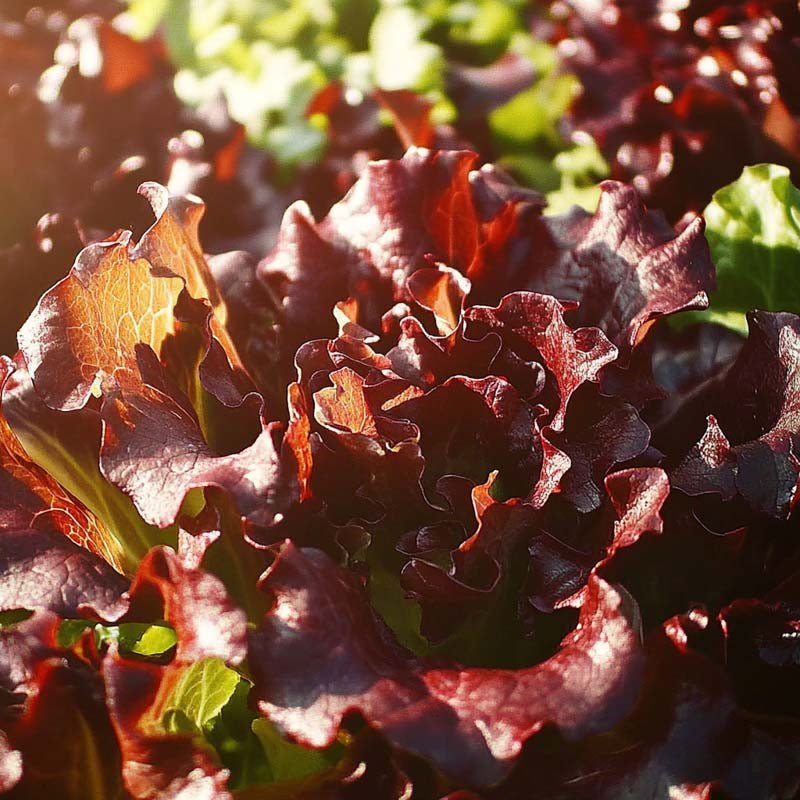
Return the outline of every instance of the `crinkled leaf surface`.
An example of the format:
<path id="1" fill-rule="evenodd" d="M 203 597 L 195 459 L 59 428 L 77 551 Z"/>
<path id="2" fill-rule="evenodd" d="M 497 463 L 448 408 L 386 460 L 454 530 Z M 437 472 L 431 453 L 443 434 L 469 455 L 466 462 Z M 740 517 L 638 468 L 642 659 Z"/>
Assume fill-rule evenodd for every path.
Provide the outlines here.
<path id="1" fill-rule="evenodd" d="M 798 430 L 798 376 L 800 368 L 800 323 L 795 315 L 786 313 L 749 312 L 750 336 L 728 372 L 712 407 L 716 415 L 709 418 L 707 430 L 700 441 L 677 467 L 672 479 L 675 486 L 690 494 L 714 492 L 727 499 L 737 492 L 756 510 L 775 517 L 787 516 L 793 506 L 798 479 L 798 463 L 796 455 Z M 735 398 L 729 394 L 736 390 Z"/>
<path id="2" fill-rule="evenodd" d="M 263 430 L 254 443 L 240 452 L 225 456 L 216 454 L 206 442 L 195 418 L 169 396 L 149 387 L 144 387 L 140 392 L 132 394 L 118 393 L 109 398 L 103 410 L 104 433 L 100 455 L 100 465 L 106 477 L 131 497 L 143 519 L 164 528 L 174 522 L 188 492 L 194 488 L 217 486 L 225 489 L 236 499 L 241 514 L 266 513 L 263 509 L 281 500 L 275 495 L 279 479 L 279 457 L 270 427 Z"/>
<path id="3" fill-rule="evenodd" d="M 387 629 L 373 614 L 354 581 L 319 552 L 299 550 L 287 543 L 264 578 L 264 589 L 273 593 L 274 607 L 251 638 L 251 656 L 260 710 L 287 732 L 307 744 L 319 747 L 332 742 L 345 714 L 355 709 L 399 747 L 428 757 L 446 773 L 472 784 L 489 785 L 506 775 L 526 740 L 547 724 L 553 724 L 571 741 L 606 730 L 626 715 L 637 695 L 642 665 L 638 633 L 631 625 L 623 596 L 603 581 L 593 580 L 579 628 L 564 642 L 561 650 L 544 664 L 517 671 L 487 670 L 425 665 L 394 644 Z M 338 609 L 333 620 L 325 612 L 330 608 Z M 307 666 L 298 671 L 298 661 Z"/>
<path id="4" fill-rule="evenodd" d="M 553 430 L 562 431 L 570 397 L 584 381 L 597 381 L 600 370 L 617 357 L 617 350 L 598 328 L 571 329 L 564 320 L 565 308 L 551 296 L 519 292 L 507 296 L 498 307 L 493 309 L 477 306 L 469 309 L 466 314 L 467 320 L 482 323 L 490 329 L 508 330 L 510 335 L 527 343 L 539 353 L 545 366 L 554 377 L 558 388 L 559 404 L 550 423 Z"/>
<path id="5" fill-rule="evenodd" d="M 546 248 L 539 264 L 531 257 L 528 288 L 581 303 L 576 316 L 584 324 L 591 324 L 601 328 L 622 353 L 628 354 L 646 330 L 647 322 L 685 309 L 706 308 L 708 301 L 707 294 L 714 286 L 714 270 L 703 234 L 704 223 L 697 217 L 676 232 L 658 212 L 648 211 L 634 188 L 612 181 L 602 183 L 600 202 L 594 216 L 576 208 L 560 216 L 546 218 Z"/>
<path id="6" fill-rule="evenodd" d="M 57 531 L 35 530 L 3 530 L 0 534 L 0 609 L 5 610 L 19 608 L 48 610 L 63 617 L 76 617 L 88 614 L 112 621 L 120 617 L 128 608 L 122 596 L 128 587 L 128 581 L 100 558 L 75 544 Z"/>
<path id="7" fill-rule="evenodd" d="M 6 427 L 0 427 L 0 606 L 13 611 L 0 632 L 9 644 L 4 681 L 31 699 L 48 687 L 32 660 L 72 671 L 92 695 L 107 728 L 111 777 L 139 798 L 328 796 L 425 797 L 474 788 L 490 797 L 665 796 L 679 790 L 702 798 L 722 786 L 736 797 L 771 796 L 794 767 L 792 726 L 776 723 L 780 691 L 792 685 L 794 650 L 781 639 L 797 622 L 790 580 L 800 567 L 792 514 L 797 483 L 797 317 L 758 311 L 748 344 L 676 333 L 657 318 L 704 304 L 714 278 L 700 221 L 672 227 L 645 208 L 632 188 L 606 183 L 598 211 L 542 218 L 541 199 L 464 152 L 412 150 L 402 161 L 377 162 L 319 224 L 299 205 L 288 213 L 282 241 L 257 269 L 260 291 L 232 308 L 244 315 L 266 302 L 263 328 L 227 314 L 197 241 L 198 204 L 147 188 L 159 219 L 137 246 L 119 237 L 84 250 L 71 274 L 47 294 L 27 325 L 15 371 L 4 361 Z M 124 554 L 131 584 L 81 546 L 103 540 L 90 526 L 136 541 Z M 260 353 L 269 402 L 256 393 L 227 338 L 229 324 L 250 357 Z M 8 729 L 9 784 L 34 747 Z M 268 421 L 295 359 L 285 426 Z M 253 261 L 235 256 L 227 264 L 253 285 Z M 36 609 L 33 628 L 18 628 L 22 607 Z M 746 670 L 775 679 L 746 690 Z M 272 560 L 255 593 L 256 575 Z"/>
<path id="8" fill-rule="evenodd" d="M 170 198 L 165 187 L 150 184 L 143 187 L 156 215 L 156 221 L 137 244 L 132 246 L 129 233 L 110 241 L 91 245 L 80 253 L 69 275 L 44 295 L 19 334 L 19 342 L 32 380 L 43 399 L 53 409 L 67 411 L 83 408 L 96 385 L 102 393 L 114 388 L 138 389 L 144 380 L 137 350 L 145 346 L 160 356 L 166 339 L 177 330 L 175 308 L 184 286 L 190 295 L 219 305 L 222 301 L 197 239 L 197 227 L 203 206 L 186 198 Z M 219 323 L 212 326 L 223 334 L 227 356 L 236 360 L 235 350 Z M 222 319 L 218 323 L 224 322 L 224 306 L 220 306 Z"/>

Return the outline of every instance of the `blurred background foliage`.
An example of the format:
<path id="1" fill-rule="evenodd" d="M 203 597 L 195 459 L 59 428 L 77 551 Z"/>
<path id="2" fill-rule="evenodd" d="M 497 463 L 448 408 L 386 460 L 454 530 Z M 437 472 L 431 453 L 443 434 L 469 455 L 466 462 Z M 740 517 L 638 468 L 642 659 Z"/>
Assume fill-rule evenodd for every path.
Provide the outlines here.
<path id="1" fill-rule="evenodd" d="M 0 306 L 2 351 L 14 352 L 16 331 L 40 293 L 62 275 L 82 245 L 125 226 L 139 236 L 151 221 L 150 209 L 135 191 L 143 181 L 159 181 L 176 194 L 194 192 L 207 203 L 201 239 L 210 253 L 242 248 L 261 258 L 273 245 L 284 209 L 295 199 L 305 199 L 318 219 L 347 191 L 371 159 L 399 158 L 409 145 L 475 150 L 483 163 L 494 163 L 522 184 L 548 195 L 548 213 L 558 213 L 575 202 L 592 209 L 609 168 L 590 137 L 570 138 L 563 121 L 580 89 L 578 80 L 564 68 L 553 40 L 548 3 L 523 0 L 44 0 L 6 0 L 0 4 L 0 194 L 11 199 L 0 214 Z"/>
<path id="2" fill-rule="evenodd" d="M 329 116 L 313 112 L 315 97 L 334 81 L 343 87 L 345 100 L 354 107 L 376 90 L 414 92 L 429 101 L 432 125 L 452 125 L 461 133 L 464 121 L 464 84 L 483 92 L 481 118 L 494 159 L 522 181 L 544 191 L 556 191 L 559 209 L 575 200 L 591 206 L 597 194 L 585 190 L 608 170 L 591 142 L 572 149 L 559 131 L 559 122 L 579 88 L 573 76 L 559 72 L 554 48 L 533 35 L 538 10 L 527 0 L 290 0 L 130 0 L 127 23 L 134 36 L 146 38 L 161 30 L 177 69 L 174 88 L 183 101 L 197 107 L 222 94 L 232 117 L 246 127 L 249 141 L 270 153 L 284 170 L 323 159 L 328 143 Z M 384 125 L 392 125 L 392 116 L 384 110 L 381 116 Z"/>

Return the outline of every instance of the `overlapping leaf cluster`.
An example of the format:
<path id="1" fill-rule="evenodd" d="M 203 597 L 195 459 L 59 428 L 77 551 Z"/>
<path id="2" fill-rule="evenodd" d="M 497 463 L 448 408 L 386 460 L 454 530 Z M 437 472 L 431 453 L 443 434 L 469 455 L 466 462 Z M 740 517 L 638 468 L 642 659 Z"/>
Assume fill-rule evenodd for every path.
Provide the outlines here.
<path id="1" fill-rule="evenodd" d="M 264 159 L 244 148 L 244 129 L 232 121 L 220 101 L 194 111 L 181 104 L 171 87 L 174 70 L 161 43 L 153 40 L 138 42 L 121 32 L 112 21 L 124 6 L 114 0 L 76 0 L 32 4 L 9 0 L 0 10 L 0 191 L 14 202 L 4 203 L 0 229 L 0 340 L 3 351 L 13 351 L 16 332 L 40 294 L 57 280 L 85 243 L 109 235 L 123 225 L 143 232 L 150 220 L 148 207 L 135 193 L 141 181 L 157 180 L 177 192 L 198 191 L 208 200 L 209 213 L 203 225 L 207 247 L 227 249 L 255 239 L 258 247 L 267 247 L 287 203 L 277 191 L 255 182 Z"/>
<path id="2" fill-rule="evenodd" d="M 67 276 L 45 293 L 19 332 L 19 353 L 3 361 L 0 430 L 1 789 L 13 797 L 260 798 L 294 797 L 463 798 L 785 797 L 795 792 L 800 771 L 797 704 L 799 547 L 793 513 L 800 470 L 800 320 L 790 313 L 752 312 L 748 338 L 709 324 L 677 332 L 660 319 L 706 306 L 716 278 L 700 218 L 673 228 L 628 185 L 605 182 L 597 211 L 544 216 L 542 196 L 513 184 L 469 152 L 411 149 L 401 160 L 372 162 L 350 192 L 318 223 L 302 202 L 288 209 L 276 247 L 259 262 L 239 252 L 206 260 L 198 236 L 202 205 L 151 183 L 141 188 L 157 219 L 137 243 L 127 232 L 84 248 Z M 214 272 L 242 278 L 218 286 Z"/>
<path id="3" fill-rule="evenodd" d="M 344 8 L 302 2 L 282 11 L 274 4 L 216 4 L 213 15 L 201 4 L 132 3 L 130 9 L 115 0 L 74 0 L 35 4 L 8 2 L 0 10 L 0 103 L 0 189 L 15 198 L 0 219 L 0 341 L 4 350 L 13 351 L 15 332 L 41 292 L 58 279 L 84 243 L 112 234 L 120 224 L 142 232 L 149 212 L 134 192 L 141 181 L 159 181 L 176 193 L 199 192 L 209 205 L 203 226 L 204 246 L 213 253 L 240 247 L 260 256 L 272 245 L 284 210 L 294 198 L 303 197 L 320 216 L 348 189 L 370 158 L 399 157 L 409 144 L 457 148 L 467 142 L 488 161 L 502 154 L 504 166 L 545 190 L 560 190 L 555 203 L 596 202 L 596 190 L 584 189 L 605 167 L 592 148 L 577 148 L 551 164 L 551 157 L 565 146 L 556 124 L 571 96 L 574 80 L 554 73 L 554 50 L 526 33 L 528 10 L 494 3 L 371 9 L 363 24 L 395 33 L 397 15 L 411 25 L 415 45 L 433 58 L 430 86 L 398 79 L 392 70 L 419 63 L 400 46 L 381 71 L 394 79 L 358 81 L 344 75 L 343 59 L 373 61 L 388 48 L 376 42 L 371 54 L 358 52 L 358 33 L 341 27 L 353 16 Z M 177 67 L 179 90 L 192 69 L 205 76 L 201 81 L 225 90 L 194 93 L 192 110 L 180 102 L 172 85 Z M 282 92 L 290 64 L 301 65 L 305 89 Z M 454 114 L 459 109 L 456 128 L 442 123 L 442 108 Z M 229 33 L 213 48 L 205 40 L 218 30 Z M 132 39 L 129 33 L 157 29 L 154 38 Z M 305 146 L 310 131 L 318 145 L 312 154 Z M 418 27 L 429 12 L 431 31 Z M 220 283 L 238 280 L 222 271 Z M 245 123 L 256 146 L 245 142 Z M 287 163 L 303 165 L 290 176 Z M 256 136 L 254 119 L 266 133 Z"/>
<path id="4" fill-rule="evenodd" d="M 580 78 L 583 90 L 566 120 L 574 136 L 592 136 L 609 162 L 613 178 L 633 182 L 653 206 L 664 209 L 670 218 L 677 219 L 687 210 L 701 211 L 714 191 L 737 178 L 744 166 L 769 161 L 790 167 L 797 179 L 800 162 L 800 85 L 798 81 L 800 10 L 793 0 L 770 2 L 655 2 L 559 0 L 551 4 L 553 23 L 547 34 L 557 43 L 563 64 Z"/>

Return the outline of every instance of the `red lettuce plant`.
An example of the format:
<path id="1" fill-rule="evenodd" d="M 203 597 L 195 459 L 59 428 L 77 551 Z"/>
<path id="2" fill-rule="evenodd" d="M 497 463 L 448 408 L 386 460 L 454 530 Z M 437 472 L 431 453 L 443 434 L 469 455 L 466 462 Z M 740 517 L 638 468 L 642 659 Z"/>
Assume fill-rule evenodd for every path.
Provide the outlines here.
<path id="1" fill-rule="evenodd" d="M 560 0 L 551 4 L 553 26 L 549 33 L 558 44 L 564 66 L 579 77 L 583 88 L 566 119 L 573 136 L 591 135 L 609 162 L 612 177 L 632 182 L 649 202 L 677 220 L 686 210 L 701 211 L 714 191 L 736 179 L 744 166 L 766 160 L 786 165 L 796 173 L 800 167 L 800 90 L 796 67 L 800 53 L 800 11 L 796 2 L 654 2 Z"/>
<path id="2" fill-rule="evenodd" d="M 145 180 L 158 180 L 178 193 L 199 192 L 208 200 L 209 213 L 204 223 L 204 240 L 211 249 L 227 249 L 254 240 L 263 248 L 275 230 L 286 201 L 274 191 L 253 185 L 264 160 L 244 147 L 244 129 L 231 121 L 221 102 L 193 112 L 182 105 L 172 91 L 173 70 L 160 41 L 133 41 L 111 22 L 123 6 L 115 0 L 73 0 L 69 2 L 32 4 L 9 1 L 0 11 L 0 191 L 16 200 L 6 205 L 0 225 L 0 305 L 0 346 L 5 352 L 13 350 L 16 331 L 40 294 L 59 278 L 84 244 L 111 234 L 122 224 L 142 232 L 149 223 L 149 210 L 134 191 Z"/>
<path id="3" fill-rule="evenodd" d="M 18 335 L 20 352 L 3 362 L 0 432 L 0 673 L 3 690 L 0 788 L 25 798 L 54 789 L 36 776 L 50 775 L 64 797 L 101 797 L 171 798 L 382 797 L 468 798 L 783 797 L 795 793 L 800 775 L 796 700 L 799 549 L 793 514 L 800 465 L 796 456 L 800 320 L 788 313 L 753 312 L 749 338 L 709 325 L 676 333 L 660 319 L 707 305 L 715 274 L 699 217 L 673 228 L 628 186 L 606 182 L 597 212 L 544 217 L 541 197 L 510 183 L 467 152 L 411 149 L 401 160 L 375 162 L 320 223 L 301 202 L 288 209 L 276 248 L 259 263 L 239 252 L 206 261 L 197 236 L 202 205 L 151 183 L 141 188 L 157 219 L 137 243 L 124 233 L 85 248 L 66 277 L 44 294 Z M 39 733 L 46 728 L 82 733 L 43 749 Z"/>

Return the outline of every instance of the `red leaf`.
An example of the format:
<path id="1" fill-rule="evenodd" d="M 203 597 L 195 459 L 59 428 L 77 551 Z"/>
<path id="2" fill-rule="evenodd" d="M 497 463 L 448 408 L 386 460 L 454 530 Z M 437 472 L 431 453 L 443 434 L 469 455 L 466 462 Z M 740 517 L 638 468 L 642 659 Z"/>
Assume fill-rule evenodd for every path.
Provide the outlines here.
<path id="1" fill-rule="evenodd" d="M 374 615 L 353 579 L 317 551 L 300 551 L 286 543 L 262 583 L 273 596 L 273 608 L 251 639 L 251 656 L 260 710 L 289 734 L 310 746 L 321 747 L 333 741 L 345 714 L 356 710 L 398 747 L 426 756 L 443 772 L 468 784 L 489 785 L 506 776 L 526 740 L 551 723 L 570 741 L 607 730 L 627 714 L 637 695 L 642 663 L 637 632 L 631 627 L 623 596 L 601 580 L 593 579 L 577 630 L 565 640 L 560 651 L 543 664 L 516 671 L 427 666 L 399 648 L 383 624 Z"/>

